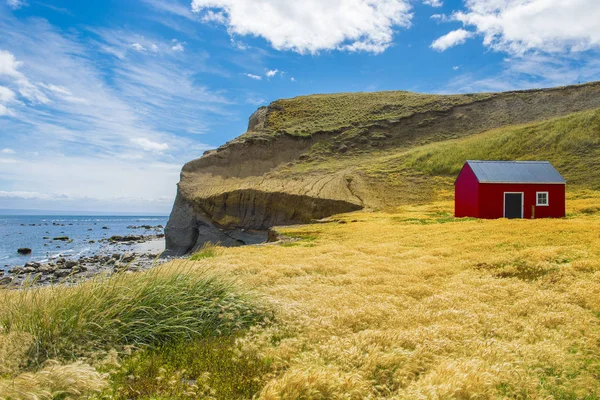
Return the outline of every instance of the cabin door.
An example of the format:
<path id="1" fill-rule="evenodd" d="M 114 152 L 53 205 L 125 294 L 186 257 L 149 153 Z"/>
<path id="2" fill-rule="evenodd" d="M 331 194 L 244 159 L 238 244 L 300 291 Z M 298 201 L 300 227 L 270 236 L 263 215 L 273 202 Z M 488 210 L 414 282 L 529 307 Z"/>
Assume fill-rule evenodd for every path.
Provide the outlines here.
<path id="1" fill-rule="evenodd" d="M 523 218 L 523 193 L 504 193 L 504 218 L 515 219 Z"/>

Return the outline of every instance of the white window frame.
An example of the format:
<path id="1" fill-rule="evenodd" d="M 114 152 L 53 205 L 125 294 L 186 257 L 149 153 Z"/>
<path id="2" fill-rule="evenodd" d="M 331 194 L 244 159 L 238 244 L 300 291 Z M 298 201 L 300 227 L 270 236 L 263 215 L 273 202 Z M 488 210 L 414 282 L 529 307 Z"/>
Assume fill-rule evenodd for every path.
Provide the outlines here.
<path id="1" fill-rule="evenodd" d="M 545 191 L 543 192 L 536 192 L 536 206 L 542 207 L 549 206 L 549 192 Z M 546 196 L 546 204 L 540 204 L 539 199 L 539 195 L 541 194 L 545 194 Z"/>
<path id="2" fill-rule="evenodd" d="M 503 217 L 506 218 L 506 194 L 520 194 L 521 196 L 521 215 L 520 219 L 524 219 L 524 201 L 525 195 L 524 197 L 524 192 L 504 192 L 503 197 Z"/>

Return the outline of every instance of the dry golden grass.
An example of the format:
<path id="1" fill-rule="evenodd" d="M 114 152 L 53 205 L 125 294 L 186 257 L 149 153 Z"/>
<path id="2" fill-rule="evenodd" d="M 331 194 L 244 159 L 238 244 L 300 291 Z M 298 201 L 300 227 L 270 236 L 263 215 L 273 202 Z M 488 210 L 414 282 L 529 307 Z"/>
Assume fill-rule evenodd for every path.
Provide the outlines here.
<path id="1" fill-rule="evenodd" d="M 0 399 L 14 399 L 35 400 L 69 398 L 77 398 L 94 393 L 99 393 L 108 386 L 105 376 L 97 372 L 92 366 L 78 362 L 73 364 L 62 365 L 55 363 L 50 363 L 44 368 L 36 372 L 23 373 L 13 378 L 7 379 L 0 379 Z"/>
<path id="2" fill-rule="evenodd" d="M 403 207 L 394 213 L 355 213 L 339 217 L 345 222 L 286 228 L 281 230 L 306 239 L 293 243 L 222 249 L 216 257 L 195 262 L 198 268 L 212 267 L 216 272 L 235 277 L 269 298 L 277 306 L 278 326 L 257 330 L 244 339 L 243 347 L 272 361 L 273 372 L 259 396 L 264 399 L 494 399 L 498 398 L 563 399 L 595 399 L 600 397 L 600 234 L 599 193 L 590 192 L 569 196 L 569 218 L 560 220 L 457 220 L 451 217 L 452 202 Z"/>

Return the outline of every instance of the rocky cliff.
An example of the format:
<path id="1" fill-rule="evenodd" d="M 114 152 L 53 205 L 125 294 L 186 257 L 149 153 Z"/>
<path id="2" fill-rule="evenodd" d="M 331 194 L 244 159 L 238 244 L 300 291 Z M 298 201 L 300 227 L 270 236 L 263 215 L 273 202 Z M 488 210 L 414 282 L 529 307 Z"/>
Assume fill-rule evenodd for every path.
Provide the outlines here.
<path id="1" fill-rule="evenodd" d="M 307 96 L 277 101 L 256 111 L 250 118 L 247 132 L 236 139 L 184 165 L 176 199 L 166 231 L 167 250 L 172 254 L 185 254 L 193 251 L 207 242 L 219 242 L 227 246 L 263 242 L 266 238 L 266 231 L 270 226 L 303 223 L 340 213 L 366 208 L 382 208 L 409 203 L 433 201 L 450 188 L 453 177 L 448 171 L 431 176 L 402 163 L 398 159 L 416 148 L 458 140 L 502 127 L 534 123 L 600 107 L 600 82 L 585 85 L 515 92 L 441 96 L 399 92 L 362 93 Z"/>

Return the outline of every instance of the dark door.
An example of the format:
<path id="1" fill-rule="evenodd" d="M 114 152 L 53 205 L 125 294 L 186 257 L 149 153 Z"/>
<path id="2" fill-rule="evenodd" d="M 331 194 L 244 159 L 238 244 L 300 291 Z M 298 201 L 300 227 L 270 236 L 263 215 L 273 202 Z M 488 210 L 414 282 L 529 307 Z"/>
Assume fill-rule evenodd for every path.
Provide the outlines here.
<path id="1" fill-rule="evenodd" d="M 505 193 L 504 210 L 504 216 L 509 219 L 522 218 L 522 203 L 523 205 L 522 198 L 523 194 L 519 193 Z"/>

